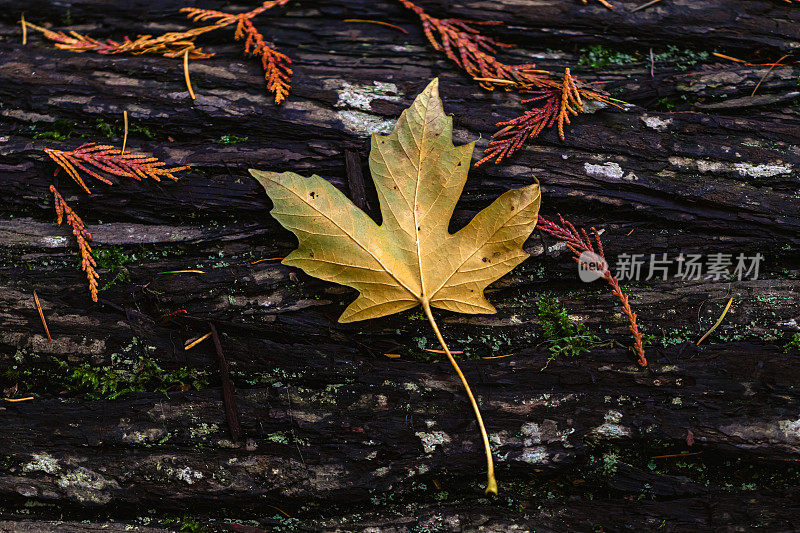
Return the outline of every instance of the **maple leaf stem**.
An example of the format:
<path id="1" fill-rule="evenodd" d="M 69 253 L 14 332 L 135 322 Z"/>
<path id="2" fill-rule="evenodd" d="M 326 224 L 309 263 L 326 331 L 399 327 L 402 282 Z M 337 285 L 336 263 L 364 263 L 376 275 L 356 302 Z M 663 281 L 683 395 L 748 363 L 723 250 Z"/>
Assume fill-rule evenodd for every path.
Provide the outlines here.
<path id="1" fill-rule="evenodd" d="M 438 340 L 459 377 L 468 396 L 474 411 L 481 433 L 485 449 L 487 461 L 487 485 L 485 493 L 489 493 L 498 494 L 498 487 L 494 472 L 494 466 L 492 454 L 487 434 L 479 407 L 473 395 L 467 380 L 446 344 L 437 325 L 432 313 L 429 303 L 425 301 L 422 304 L 423 309 L 435 333 Z"/>

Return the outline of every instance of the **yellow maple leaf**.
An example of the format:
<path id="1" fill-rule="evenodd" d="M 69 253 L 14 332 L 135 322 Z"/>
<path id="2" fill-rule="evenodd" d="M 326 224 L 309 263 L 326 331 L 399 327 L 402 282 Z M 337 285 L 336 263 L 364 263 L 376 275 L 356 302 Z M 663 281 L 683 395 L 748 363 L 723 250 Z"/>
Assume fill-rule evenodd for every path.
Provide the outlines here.
<path id="1" fill-rule="evenodd" d="M 434 80 L 402 114 L 391 134 L 385 136 L 373 134 L 369 164 L 379 200 L 383 220 L 380 226 L 326 180 L 316 175 L 306 178 L 291 172 L 280 173 L 250 170 L 251 174 L 263 185 L 274 206 L 271 214 L 298 237 L 299 246 L 283 260 L 283 264 L 300 268 L 312 276 L 352 287 L 359 291 L 359 297 L 346 308 L 339 321 L 349 322 L 386 316 L 421 305 L 450 361 L 461 378 L 476 413 L 486 449 L 488 470 L 487 492 L 497 492 L 488 440 L 478 408 L 467 382 L 442 337 L 431 311 L 432 307 L 463 313 L 495 313 L 495 309 L 484 297 L 484 289 L 528 257 L 521 247 L 536 225 L 540 201 L 540 190 L 538 184 L 508 191 L 476 215 L 467 226 L 452 235 L 447 228 L 467 178 L 474 143 L 455 147 L 452 142 L 452 118 L 444 114 L 438 91 L 438 80 Z"/>

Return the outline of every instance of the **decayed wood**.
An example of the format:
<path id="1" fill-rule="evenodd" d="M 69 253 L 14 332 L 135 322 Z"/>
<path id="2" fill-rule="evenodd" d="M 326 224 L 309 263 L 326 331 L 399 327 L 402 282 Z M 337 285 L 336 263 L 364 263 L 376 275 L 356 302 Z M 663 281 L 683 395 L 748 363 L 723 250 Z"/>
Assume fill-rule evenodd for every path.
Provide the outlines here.
<path id="1" fill-rule="evenodd" d="M 556 71 L 568 66 L 586 80 L 604 82 L 615 97 L 630 103 L 623 110 L 601 109 L 575 119 L 563 143 L 550 131 L 504 164 L 473 169 L 454 218 L 454 229 L 503 191 L 540 179 L 544 188 L 543 213 L 602 228 L 608 254 L 761 253 L 766 257 L 759 281 L 623 281 L 644 332 L 652 337 L 645 371 L 636 367 L 625 320 L 604 287 L 579 283 L 567 250 L 538 233 L 525 245 L 533 257 L 490 290 L 497 316 L 441 315 L 443 335 L 472 356 L 514 355 L 461 363 L 481 402 L 499 465 L 500 500 L 482 497 L 480 441 L 463 393 L 447 364 L 421 349 L 437 347 L 424 322 L 414 312 L 353 326 L 335 323 L 353 293 L 263 259 L 288 254 L 294 239 L 268 216 L 269 201 L 247 173 L 248 167 L 321 174 L 376 214 L 366 167 L 368 133 L 385 131 L 432 77 L 440 76 L 446 111 L 454 115 L 457 141 L 485 146 L 497 123 L 521 112 L 518 95 L 484 92 L 428 46 L 413 17 L 393 3 L 354 0 L 290 6 L 258 19 L 259 27 L 294 61 L 294 90 L 285 104 L 276 108 L 264 90 L 261 69 L 221 32 L 203 44 L 218 55 L 191 65 L 197 100 L 188 99 L 178 61 L 154 57 L 111 57 L 58 51 L 35 35 L 21 48 L 16 2 L 0 2 L 0 122 L 0 241 L 0 391 L 35 399 L 0 406 L 0 530 L 92 531 L 136 527 L 143 531 L 180 529 L 175 516 L 230 530 L 577 530 L 800 529 L 797 489 L 800 431 L 798 352 L 783 347 L 799 326 L 800 135 L 795 66 L 775 67 L 752 98 L 751 91 L 768 70 L 712 58 L 682 70 L 669 61 L 650 65 L 648 50 L 674 44 L 709 51 L 709 40 L 724 53 L 775 60 L 800 40 L 799 10 L 778 1 L 662 3 L 632 14 L 633 2 L 615 2 L 615 10 L 562 0 L 534 4 L 476 1 L 423 3 L 433 14 L 509 22 L 486 30 L 520 46 L 505 57 Z M 156 138 L 131 130 L 128 146 L 194 168 L 176 183 L 122 183 L 95 187 L 90 198 L 58 175 L 60 191 L 88 224 L 97 250 L 117 250 L 122 259 L 102 264 L 100 303 L 90 302 L 67 229 L 56 227 L 48 192 L 55 166 L 40 150 L 103 139 L 95 121 L 118 122 L 123 110 Z M 27 19 L 59 23 L 68 9 L 76 28 L 97 38 L 187 28 L 177 0 L 152 4 L 72 1 L 59 4 L 35 0 L 25 5 Z M 210 384 L 202 390 L 131 393 L 114 400 L 94 399 L 65 385 L 63 374 L 84 364 L 103 369 L 149 357 L 167 372 L 186 366 L 204 374 Z M 550 362 L 535 303 L 543 293 L 557 296 L 570 314 L 609 343 L 577 358 Z M 183 351 L 183 341 L 208 332 L 207 319 L 217 328 L 236 394 L 242 436 L 231 439 L 213 342 Z M 576 69 L 582 47 L 599 43 L 639 54 L 635 63 Z M 731 296 L 735 302 L 722 325 L 700 348 L 693 344 L 712 325 Z M 66 124 L 73 135 L 63 142 L 32 137 Z M 381 26 L 343 21 L 352 18 L 390 21 L 410 30 L 408 35 Z M 54 342 L 47 341 L 31 294 L 39 295 Z M 160 316 L 181 309 L 192 318 L 161 323 Z M 248 140 L 224 146 L 224 134 Z M 205 274 L 159 274 L 189 268 Z"/>

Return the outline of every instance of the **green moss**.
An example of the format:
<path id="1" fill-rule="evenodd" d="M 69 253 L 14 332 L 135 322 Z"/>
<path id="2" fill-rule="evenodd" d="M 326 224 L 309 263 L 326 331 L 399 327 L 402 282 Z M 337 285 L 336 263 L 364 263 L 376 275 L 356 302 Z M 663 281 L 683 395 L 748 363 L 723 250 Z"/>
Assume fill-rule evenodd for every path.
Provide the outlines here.
<path id="1" fill-rule="evenodd" d="M 50 130 L 38 132 L 33 134 L 33 139 L 45 139 L 59 141 L 63 141 L 68 139 L 72 136 L 73 130 L 73 124 L 68 121 L 59 119 L 53 123 Z"/>
<path id="2" fill-rule="evenodd" d="M 99 132 L 107 137 L 117 137 L 118 133 L 117 127 L 112 125 L 101 118 L 96 120 L 95 127 Z"/>
<path id="3" fill-rule="evenodd" d="M 305 530 L 306 529 L 301 527 L 303 526 L 302 521 L 296 518 L 280 515 L 274 515 L 271 520 L 272 523 L 270 531 L 284 533 L 294 532 L 296 531 Z"/>
<path id="4" fill-rule="evenodd" d="M 588 351 L 601 340 L 583 324 L 572 321 L 558 299 L 554 297 L 544 296 L 539 298 L 536 302 L 540 324 L 543 329 L 544 338 L 549 345 L 550 356 L 545 366 L 557 358 L 562 356 L 573 357 Z"/>
<path id="5" fill-rule="evenodd" d="M 124 282 L 130 280 L 130 275 L 128 270 L 125 265 L 135 260 L 135 256 L 125 254 L 120 247 L 111 247 L 113 248 L 97 249 L 94 250 L 97 267 L 103 269 L 107 270 L 115 275 L 112 279 L 104 284 L 99 290 L 101 292 L 113 286 L 120 281 Z"/>
<path id="6" fill-rule="evenodd" d="M 114 246 L 103 248 L 96 248 L 94 251 L 98 269 L 105 269 L 109 273 L 114 274 L 114 277 L 98 290 L 103 291 L 113 286 L 119 282 L 124 282 L 130 280 L 130 274 L 126 265 L 143 260 L 148 260 L 157 261 L 170 256 L 182 255 L 184 251 L 169 247 L 162 247 L 151 249 L 142 247 L 134 251 L 127 251 L 122 247 Z"/>
<path id="7" fill-rule="evenodd" d="M 74 20 L 70 8 L 67 8 L 66 12 L 62 18 L 61 17 L 61 22 L 63 26 L 70 26 L 74 24 Z"/>
<path id="8" fill-rule="evenodd" d="M 197 520 L 189 516 L 185 515 L 182 517 L 169 517 L 161 520 L 162 525 L 168 526 L 172 526 L 174 530 L 182 532 L 199 533 L 203 533 L 210 530 L 204 526 Z"/>
<path id="9" fill-rule="evenodd" d="M 85 363 L 79 364 L 67 362 L 53 355 L 41 355 L 18 348 L 14 357 L 0 360 L 0 389 L 16 386 L 21 394 L 59 393 L 65 390 L 84 394 L 90 398 L 115 398 L 130 392 L 166 392 L 170 390 L 201 389 L 207 385 L 206 372 L 183 367 L 170 371 L 162 369 L 147 353 L 154 351 L 155 347 L 141 345 L 135 337 L 129 345 L 121 348 L 120 353 L 112 354 L 110 364 L 102 366 Z"/>
<path id="10" fill-rule="evenodd" d="M 792 350 L 796 351 L 800 351 L 800 332 L 795 333 L 791 339 L 784 347 L 787 352 Z"/>
<path id="11" fill-rule="evenodd" d="M 653 54 L 653 58 L 655 62 L 664 62 L 673 63 L 680 71 L 685 71 L 701 62 L 706 61 L 710 58 L 710 53 L 703 51 L 697 52 L 672 45 L 669 45 L 666 51 Z"/>
<path id="12" fill-rule="evenodd" d="M 89 398 L 98 399 L 102 398 L 113 399 L 132 392 L 161 392 L 166 394 L 167 390 L 191 388 L 198 390 L 208 385 L 203 372 L 184 367 L 168 372 L 164 370 L 151 358 L 145 356 L 137 361 L 123 361 L 111 366 L 98 367 L 87 364 L 74 366 L 62 361 L 58 361 L 62 374 L 61 378 L 68 390 L 84 392 Z"/>
<path id="13" fill-rule="evenodd" d="M 636 62 L 638 58 L 629 54 L 608 49 L 599 44 L 591 47 L 582 49 L 579 59 L 579 64 L 585 66 L 589 66 L 596 69 L 607 67 L 610 65 L 621 65 Z"/>
<path id="14" fill-rule="evenodd" d="M 230 134 L 221 136 L 217 143 L 221 145 L 230 145 L 239 143 L 247 141 L 249 137 L 242 137 Z"/>
<path id="15" fill-rule="evenodd" d="M 100 133 L 110 138 L 122 137 L 124 133 L 124 124 L 119 120 L 109 122 L 101 118 L 95 120 L 94 128 Z M 150 140 L 156 139 L 158 135 L 154 131 L 147 127 L 137 123 L 129 123 L 128 131 L 130 135 L 140 135 Z"/>

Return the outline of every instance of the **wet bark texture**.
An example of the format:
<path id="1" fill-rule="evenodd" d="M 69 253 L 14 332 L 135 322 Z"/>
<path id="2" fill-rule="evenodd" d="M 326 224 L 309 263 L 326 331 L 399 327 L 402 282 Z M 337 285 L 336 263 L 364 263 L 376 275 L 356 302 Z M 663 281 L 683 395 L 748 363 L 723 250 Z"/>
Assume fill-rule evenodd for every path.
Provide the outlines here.
<path id="1" fill-rule="evenodd" d="M 190 64 L 197 100 L 188 99 L 179 61 L 156 57 L 103 56 L 59 51 L 34 33 L 20 46 L 19 1 L 0 3 L 0 383 L 4 397 L 34 399 L 0 403 L 0 531 L 172 530 L 299 531 L 646 531 L 794 531 L 800 529 L 800 504 L 797 499 L 800 430 L 798 346 L 789 345 L 798 328 L 800 217 L 800 115 L 797 65 L 775 67 L 751 95 L 769 67 L 748 66 L 707 55 L 714 51 L 767 63 L 798 49 L 800 9 L 784 2 L 711 0 L 663 2 L 634 13 L 635 2 L 618 1 L 613 11 L 571 0 L 422 2 L 435 15 L 507 22 L 484 30 L 518 46 L 503 57 L 558 72 L 566 66 L 630 104 L 623 110 L 601 109 L 574 119 L 564 143 L 551 130 L 505 163 L 473 169 L 454 218 L 456 228 L 500 193 L 539 178 L 544 189 L 543 215 L 563 214 L 578 224 L 602 228 L 608 254 L 744 253 L 765 255 L 759 280 L 657 280 L 622 283 L 648 337 L 648 369 L 637 368 L 625 319 L 606 287 L 580 283 L 567 249 L 536 231 L 526 246 L 533 256 L 489 291 L 500 313 L 490 316 L 439 315 L 444 337 L 467 354 L 462 366 L 480 400 L 497 459 L 501 496 L 485 498 L 481 442 L 466 398 L 446 360 L 422 349 L 438 347 L 419 311 L 345 326 L 335 320 L 354 294 L 264 259 L 285 256 L 294 239 L 267 214 L 271 203 L 246 169 L 290 170 L 327 177 L 377 217 L 367 166 L 367 135 L 386 131 L 430 79 L 439 75 L 446 112 L 454 114 L 457 142 L 485 147 L 496 123 L 521 113 L 518 95 L 485 92 L 429 46 L 411 14 L 390 1 L 297 2 L 258 17 L 257 25 L 294 62 L 294 87 L 286 103 L 277 108 L 265 91 L 260 65 L 242 55 L 228 28 L 199 39 L 216 56 Z M 221 2 L 30 0 L 24 6 L 29 21 L 67 26 L 98 38 L 178 30 L 189 26 L 177 10 L 184 5 L 239 11 Z M 93 183 L 91 197 L 84 194 L 41 152 L 44 147 L 72 148 L 88 140 L 117 144 L 123 108 L 132 118 L 128 147 L 192 168 L 176 183 Z M 537 301 L 550 295 L 602 340 L 588 353 L 547 362 L 553 342 L 545 339 Z M 100 303 L 91 303 L 68 227 L 56 227 L 49 184 L 54 183 L 90 227 L 100 262 Z M 694 346 L 732 296 L 735 302 L 720 328 L 700 347 Z M 210 339 L 185 352 L 184 342 L 209 332 L 209 322 L 218 330 L 223 362 Z M 54 340 L 46 339 L 31 294 L 37 290 Z M 348 19 L 381 20 L 406 28 L 405 33 Z M 223 402 L 225 364 L 236 402 Z M 160 316 L 183 309 L 189 317 L 161 324 Z M 205 273 L 161 274 L 189 268 Z"/>

